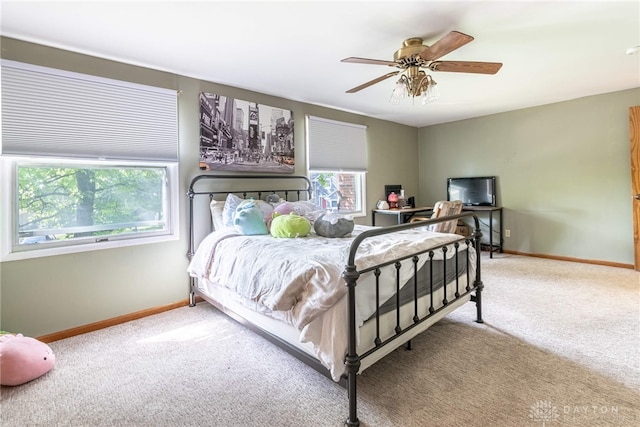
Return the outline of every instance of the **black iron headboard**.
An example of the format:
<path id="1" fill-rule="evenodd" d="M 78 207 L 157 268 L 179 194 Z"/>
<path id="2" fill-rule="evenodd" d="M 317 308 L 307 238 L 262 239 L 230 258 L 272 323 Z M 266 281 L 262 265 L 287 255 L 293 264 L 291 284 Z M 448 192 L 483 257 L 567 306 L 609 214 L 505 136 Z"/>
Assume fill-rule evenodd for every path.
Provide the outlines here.
<path id="1" fill-rule="evenodd" d="M 288 201 L 310 200 L 312 196 L 311 182 L 308 177 L 297 175 L 218 175 L 205 174 L 194 177 L 191 181 L 187 193 L 189 200 L 189 247 L 187 255 L 190 260 L 195 252 L 194 197 L 207 195 L 210 201 L 219 196 L 226 198 L 228 194 L 235 194 L 243 198 L 252 197 L 263 200 L 270 194 L 276 194 L 281 198 Z"/>

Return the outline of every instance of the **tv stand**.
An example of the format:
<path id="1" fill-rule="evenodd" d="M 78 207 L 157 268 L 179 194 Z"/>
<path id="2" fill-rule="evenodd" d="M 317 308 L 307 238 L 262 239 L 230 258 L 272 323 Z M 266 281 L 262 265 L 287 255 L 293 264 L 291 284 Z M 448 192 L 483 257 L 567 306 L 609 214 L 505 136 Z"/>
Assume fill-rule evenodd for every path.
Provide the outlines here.
<path id="1" fill-rule="evenodd" d="M 478 213 L 488 213 L 489 217 L 489 244 L 490 258 L 493 258 L 493 252 L 503 252 L 503 222 L 502 207 L 496 206 L 468 205 L 464 205 L 462 209 L 464 211 L 470 211 Z M 493 239 L 493 212 L 499 212 L 499 224 L 498 233 L 499 235 L 498 242 L 494 244 Z"/>

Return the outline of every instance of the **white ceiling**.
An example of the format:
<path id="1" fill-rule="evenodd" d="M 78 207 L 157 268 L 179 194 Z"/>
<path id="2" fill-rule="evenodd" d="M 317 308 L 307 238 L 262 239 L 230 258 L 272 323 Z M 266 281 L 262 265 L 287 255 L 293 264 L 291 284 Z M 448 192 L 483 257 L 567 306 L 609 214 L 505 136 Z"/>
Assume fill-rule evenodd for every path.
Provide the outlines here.
<path id="1" fill-rule="evenodd" d="M 640 86 L 640 53 L 626 54 L 627 49 L 640 44 L 640 1 L 439 1 L 207 1 L 22 1 L 1 0 L 0 33 L 5 36 L 134 64 L 294 100 L 325 106 L 418 127 L 550 103 Z M 346 90 L 394 70 L 386 66 L 342 63 L 341 59 L 351 56 L 389 60 L 407 37 L 421 37 L 430 45 L 453 29 L 473 36 L 476 40 L 440 58 L 446 60 L 503 62 L 503 68 L 495 75 L 484 75 L 438 72 L 432 73 L 440 92 L 440 100 L 425 106 L 411 101 L 395 106 L 388 102 L 395 81 L 391 78 L 354 94 L 345 94 Z"/>

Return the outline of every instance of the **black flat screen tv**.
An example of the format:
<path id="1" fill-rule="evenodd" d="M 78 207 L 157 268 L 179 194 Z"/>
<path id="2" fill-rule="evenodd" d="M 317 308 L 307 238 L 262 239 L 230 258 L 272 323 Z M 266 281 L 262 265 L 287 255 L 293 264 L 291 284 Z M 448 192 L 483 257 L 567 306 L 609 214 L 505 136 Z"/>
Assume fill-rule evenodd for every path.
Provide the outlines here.
<path id="1" fill-rule="evenodd" d="M 465 206 L 496 206 L 496 176 L 490 176 L 488 177 L 476 177 L 448 178 L 447 183 L 447 199 L 452 201 L 455 200 L 461 200 Z"/>

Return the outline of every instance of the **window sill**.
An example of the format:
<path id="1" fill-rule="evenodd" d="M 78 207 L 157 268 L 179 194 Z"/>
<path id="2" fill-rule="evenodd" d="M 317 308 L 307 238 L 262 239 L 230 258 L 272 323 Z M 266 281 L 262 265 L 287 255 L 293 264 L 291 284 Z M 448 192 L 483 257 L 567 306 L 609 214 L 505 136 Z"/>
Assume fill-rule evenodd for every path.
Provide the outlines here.
<path id="1" fill-rule="evenodd" d="M 116 240 L 102 242 L 59 247 L 37 249 L 22 251 L 3 253 L 0 262 L 14 261 L 38 258 L 84 252 L 133 246 L 174 241 L 179 239 L 178 234 L 169 234 L 160 236 L 144 237 L 134 239 Z"/>

